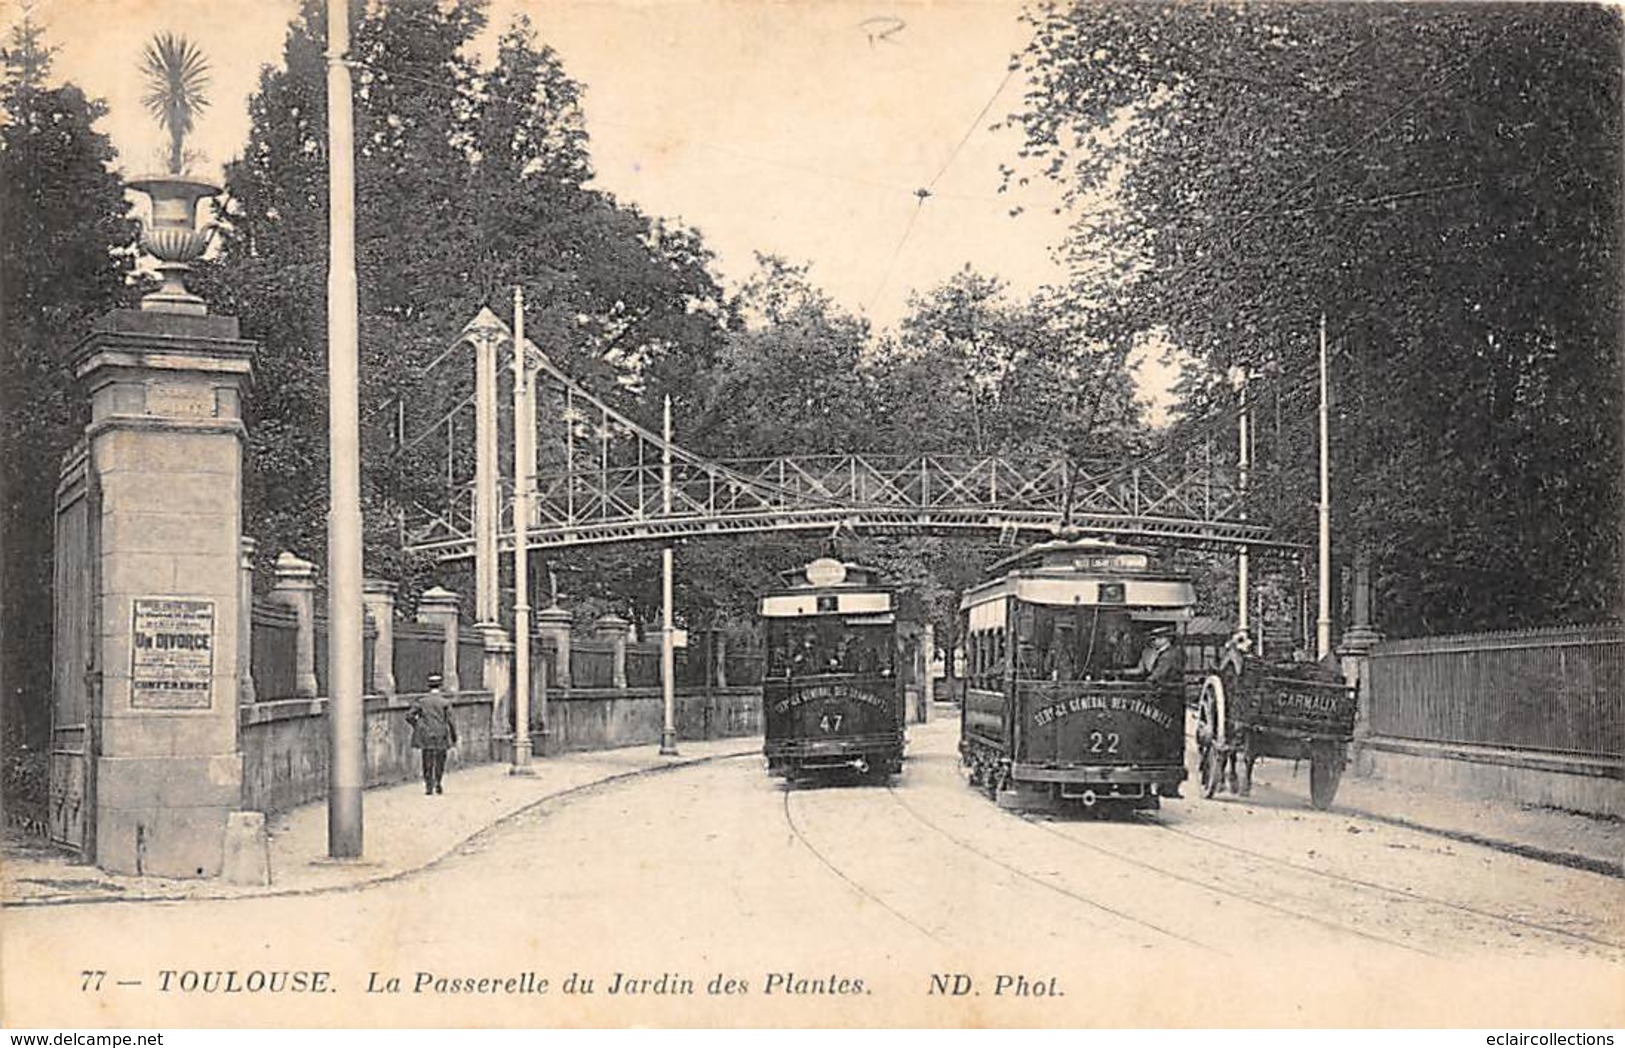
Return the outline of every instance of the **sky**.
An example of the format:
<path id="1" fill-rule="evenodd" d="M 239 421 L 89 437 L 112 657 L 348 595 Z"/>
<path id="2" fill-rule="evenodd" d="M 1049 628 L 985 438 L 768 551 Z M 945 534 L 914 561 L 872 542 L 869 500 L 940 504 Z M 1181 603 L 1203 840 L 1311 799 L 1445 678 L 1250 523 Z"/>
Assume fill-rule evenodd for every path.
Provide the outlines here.
<path id="1" fill-rule="evenodd" d="M 845 308 L 888 328 L 904 314 L 910 293 L 926 291 L 966 266 L 1003 278 L 1018 295 L 1064 277 L 1051 252 L 1066 233 L 1057 187 L 1040 178 L 1001 195 L 999 165 L 1017 163 L 1019 133 L 989 127 L 1018 108 L 1025 84 L 1007 65 L 1028 37 L 1013 0 L 492 0 L 490 37 L 522 10 L 586 91 L 584 105 L 599 186 L 648 212 L 698 228 L 717 257 L 721 277 L 733 287 L 750 277 L 757 251 L 812 264 L 811 278 Z M 215 173 L 242 149 L 248 130 L 247 102 L 264 64 L 279 64 L 283 40 L 298 0 L 33 0 L 33 13 L 58 51 L 54 71 L 110 105 L 101 127 L 112 136 L 127 175 L 160 167 L 164 137 L 140 104 L 139 52 L 156 31 L 184 32 L 211 60 L 211 108 L 202 115 L 190 146 L 205 155 L 197 170 Z M 20 0 L 0 0 L 10 25 L 21 8 Z"/>

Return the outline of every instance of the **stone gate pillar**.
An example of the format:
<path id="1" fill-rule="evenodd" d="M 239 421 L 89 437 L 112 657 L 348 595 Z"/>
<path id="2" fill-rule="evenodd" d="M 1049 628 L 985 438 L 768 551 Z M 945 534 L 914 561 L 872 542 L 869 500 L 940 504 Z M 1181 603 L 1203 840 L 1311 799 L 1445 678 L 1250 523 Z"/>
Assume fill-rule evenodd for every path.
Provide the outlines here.
<path id="1" fill-rule="evenodd" d="M 446 692 L 453 693 L 461 691 L 458 660 L 459 626 L 460 616 L 458 595 L 441 587 L 434 587 L 422 594 L 419 600 L 417 620 L 421 623 L 439 625 L 444 633 L 442 663 L 443 687 Z"/>
<path id="2" fill-rule="evenodd" d="M 1366 750 L 1366 742 L 1371 734 L 1370 662 L 1372 650 L 1383 638 L 1372 622 L 1370 555 L 1362 549 L 1355 556 L 1352 608 L 1353 622 L 1345 633 L 1337 650 L 1346 682 L 1357 687 L 1358 704 L 1351 764 L 1356 775 L 1371 774 L 1371 761 Z"/>
<path id="3" fill-rule="evenodd" d="M 627 686 L 627 644 L 629 621 L 613 613 L 609 613 L 598 618 L 594 623 L 595 637 L 600 640 L 609 640 L 612 645 L 612 687 L 624 690 Z"/>
<path id="4" fill-rule="evenodd" d="M 387 696 L 394 696 L 397 690 L 393 670 L 393 624 L 397 585 L 391 581 L 379 579 L 364 579 L 363 584 L 363 602 L 366 614 L 373 622 L 376 630 L 373 657 L 373 683 L 376 693 Z"/>
<path id="5" fill-rule="evenodd" d="M 553 639 L 556 663 L 555 670 L 555 680 L 561 690 L 568 691 L 571 687 L 570 657 L 572 616 L 556 604 L 537 613 L 535 619 L 538 634 Z"/>
<path id="6" fill-rule="evenodd" d="M 236 319 L 151 302 L 145 310 L 118 310 L 100 319 L 70 357 L 74 373 L 89 401 L 88 462 L 101 496 L 92 525 L 100 530 L 100 558 L 89 592 L 100 627 L 93 643 L 102 686 L 91 711 L 98 745 L 87 760 L 94 778 L 94 861 L 109 872 L 177 877 L 215 876 L 221 871 L 228 814 L 241 807 L 242 760 L 237 739 L 242 647 L 246 646 L 242 546 L 242 398 L 250 380 L 254 343 L 240 339 Z"/>
<path id="7" fill-rule="evenodd" d="M 317 697 L 319 686 L 316 670 L 315 628 L 315 607 L 316 565 L 284 550 L 273 563 L 275 580 L 270 599 L 294 613 L 296 623 L 295 646 L 295 696 L 303 698 Z"/>
<path id="8" fill-rule="evenodd" d="M 239 634 L 238 656 L 239 694 L 240 703 L 252 706 L 257 700 L 252 671 L 252 622 L 254 563 L 257 544 L 252 538 L 244 537 L 240 540 L 240 557 Z"/>

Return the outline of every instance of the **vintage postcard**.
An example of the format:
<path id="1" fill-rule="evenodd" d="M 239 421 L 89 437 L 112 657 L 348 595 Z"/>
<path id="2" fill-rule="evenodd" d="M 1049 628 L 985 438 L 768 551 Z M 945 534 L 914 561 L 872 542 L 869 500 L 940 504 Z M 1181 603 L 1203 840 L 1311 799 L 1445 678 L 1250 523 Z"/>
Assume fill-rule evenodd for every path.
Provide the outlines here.
<path id="1" fill-rule="evenodd" d="M 1434 1027 L 1588 1034 L 1625 1026 L 1621 349 L 1622 25 L 1617 7 L 1585 4 L 1166 4 L 977 0 L 4 0 L 3 143 L 4 845 L 0 1019 L 9 1028 Z"/>

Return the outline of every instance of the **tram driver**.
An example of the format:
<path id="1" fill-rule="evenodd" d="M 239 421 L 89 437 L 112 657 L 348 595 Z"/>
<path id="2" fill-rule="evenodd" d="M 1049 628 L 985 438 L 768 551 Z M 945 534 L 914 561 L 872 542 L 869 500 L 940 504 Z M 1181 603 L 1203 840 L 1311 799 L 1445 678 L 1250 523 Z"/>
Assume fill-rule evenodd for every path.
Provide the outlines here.
<path id="1" fill-rule="evenodd" d="M 1137 665 L 1123 675 L 1135 679 L 1145 679 L 1148 683 L 1161 685 L 1183 680 L 1183 652 L 1174 643 L 1176 627 L 1167 623 L 1154 626 Z"/>

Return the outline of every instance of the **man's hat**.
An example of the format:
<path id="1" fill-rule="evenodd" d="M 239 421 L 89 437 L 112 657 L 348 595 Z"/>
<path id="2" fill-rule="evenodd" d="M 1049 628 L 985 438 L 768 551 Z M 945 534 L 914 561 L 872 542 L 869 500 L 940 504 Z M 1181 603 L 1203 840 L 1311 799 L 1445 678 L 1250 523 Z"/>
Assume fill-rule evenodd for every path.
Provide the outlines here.
<path id="1" fill-rule="evenodd" d="M 1176 628 L 1173 624 L 1165 623 L 1153 627 L 1150 632 L 1152 636 L 1173 636 L 1176 632 Z"/>
<path id="2" fill-rule="evenodd" d="M 428 674 L 427 681 L 427 685 L 431 688 L 443 685 L 443 675 L 436 673 Z"/>

